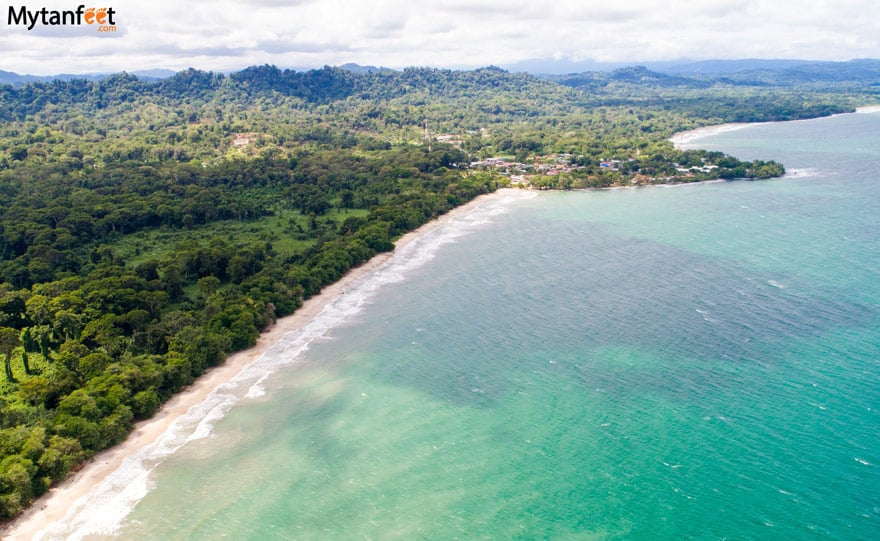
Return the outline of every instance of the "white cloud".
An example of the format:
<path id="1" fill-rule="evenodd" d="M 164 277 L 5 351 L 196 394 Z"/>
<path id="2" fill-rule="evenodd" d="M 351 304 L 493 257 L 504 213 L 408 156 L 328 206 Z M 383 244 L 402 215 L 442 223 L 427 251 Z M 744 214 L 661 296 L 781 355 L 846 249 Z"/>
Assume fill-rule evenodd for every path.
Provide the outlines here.
<path id="1" fill-rule="evenodd" d="M 457 0 L 445 3 L 420 0 L 377 0 L 356 3 L 351 0 L 216 0 L 131 2 L 115 0 L 82 1 L 88 6 L 115 7 L 118 31 L 108 40 L 76 28 L 44 27 L 30 31 L 8 24 L 0 38 L 3 54 L 0 69 L 39 74 L 193 67 L 216 70 L 232 70 L 255 64 L 270 63 L 285 67 L 308 67 L 349 62 L 397 67 L 410 65 L 469 66 L 512 63 L 521 60 L 549 57 L 631 62 L 683 58 L 778 58 L 837 59 L 880 57 L 880 23 L 873 0 L 619 0 L 612 5 L 580 0 L 557 0 L 543 3 L 526 0 Z M 29 9 L 75 9 L 80 1 L 26 0 Z"/>

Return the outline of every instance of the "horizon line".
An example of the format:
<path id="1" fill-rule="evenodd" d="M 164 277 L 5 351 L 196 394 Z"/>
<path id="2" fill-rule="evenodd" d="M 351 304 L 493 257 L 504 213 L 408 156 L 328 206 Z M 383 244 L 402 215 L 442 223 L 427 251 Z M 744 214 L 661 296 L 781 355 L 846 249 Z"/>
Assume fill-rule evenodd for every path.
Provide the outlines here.
<path id="1" fill-rule="evenodd" d="M 822 64 L 837 63 L 846 63 L 862 61 L 880 61 L 880 58 L 863 57 L 844 60 L 821 60 L 806 58 L 765 58 L 743 57 L 741 58 L 719 58 L 693 59 L 685 58 L 665 60 L 615 61 L 580 60 L 546 58 L 535 58 L 512 62 L 467 66 L 448 66 L 412 64 L 400 67 L 378 66 L 370 64 L 362 64 L 352 61 L 335 64 L 326 63 L 319 66 L 281 66 L 269 63 L 246 65 L 242 67 L 226 69 L 208 69 L 191 65 L 180 69 L 164 67 L 155 67 L 79 73 L 54 73 L 44 74 L 9 71 L 0 68 L 0 72 L 20 77 L 50 78 L 71 77 L 101 77 L 124 73 L 135 74 L 149 72 L 170 72 L 174 74 L 189 70 L 226 74 L 236 73 L 252 67 L 269 66 L 284 70 L 300 72 L 319 70 L 328 67 L 343 68 L 347 66 L 369 69 L 400 71 L 412 68 L 421 68 L 458 71 L 471 71 L 494 67 L 517 73 L 548 74 L 562 74 L 554 72 L 544 72 L 531 69 L 523 69 L 518 66 L 533 64 L 584 66 L 586 72 L 589 66 L 602 66 L 612 69 L 623 67 L 658 65 L 672 66 L 708 63 L 760 62 L 788 62 Z"/>

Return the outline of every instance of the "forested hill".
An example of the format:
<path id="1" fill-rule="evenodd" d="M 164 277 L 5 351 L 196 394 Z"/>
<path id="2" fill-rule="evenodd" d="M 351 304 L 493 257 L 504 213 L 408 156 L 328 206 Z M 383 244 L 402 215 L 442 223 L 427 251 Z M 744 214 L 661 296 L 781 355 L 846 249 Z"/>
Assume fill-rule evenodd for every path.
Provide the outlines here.
<path id="1" fill-rule="evenodd" d="M 636 66 L 609 72 L 591 72 L 546 78 L 523 73 L 512 73 L 493 67 L 465 71 L 423 68 L 408 68 L 401 71 L 374 68 L 362 70 L 330 67 L 307 71 L 282 70 L 274 66 L 255 66 L 227 75 L 189 69 L 160 80 L 144 79 L 124 73 L 101 79 L 58 79 L 15 87 L 7 85 L 0 86 L 0 98 L 5 106 L 0 111 L 0 120 L 23 120 L 51 106 L 93 111 L 143 99 L 202 104 L 208 101 L 224 103 L 257 98 L 285 97 L 294 99 L 304 107 L 341 102 L 351 99 L 381 103 L 398 102 L 413 105 L 424 105 L 429 102 L 464 100 L 477 103 L 476 112 L 496 114 L 506 112 L 531 116 L 586 107 L 629 104 L 656 105 L 693 112 L 678 103 L 682 97 L 719 98 L 747 94 L 753 101 L 737 101 L 737 115 L 725 110 L 723 101 L 715 99 L 717 109 L 697 115 L 715 114 L 719 120 L 732 120 L 747 113 L 743 109 L 762 110 L 770 100 L 777 100 L 776 120 L 822 115 L 842 108 L 828 99 L 823 100 L 828 111 L 799 109 L 797 104 L 806 91 L 844 91 L 877 96 L 880 92 L 880 62 L 865 61 L 865 65 L 816 63 L 785 69 L 739 72 L 721 77 L 671 75 Z M 779 88 L 767 92 L 768 78 L 775 79 Z M 742 87 L 753 87 L 751 92 L 741 92 Z"/>
<path id="2" fill-rule="evenodd" d="M 383 70 L 360 72 L 331 67 L 303 72 L 279 69 L 273 66 L 254 66 L 227 76 L 190 69 L 158 81 L 146 81 L 124 73 L 96 81 L 83 79 L 33 83 L 20 87 L 2 86 L 2 100 L 7 106 L 2 110 L 3 120 L 22 120 L 51 106 L 75 107 L 87 110 L 98 110 L 139 99 L 203 103 L 211 100 L 223 102 L 261 97 L 289 97 L 299 101 L 302 106 L 331 103 L 352 98 L 385 102 L 405 97 L 413 104 L 423 104 L 432 99 L 489 98 L 496 103 L 506 97 L 522 99 L 531 96 L 555 109 L 576 104 L 583 97 L 569 89 L 527 74 L 512 74 L 496 68 L 463 71 L 411 68 L 400 71 Z"/>
<path id="3" fill-rule="evenodd" d="M 593 72 L 547 77 L 551 81 L 595 95 L 595 99 L 604 103 L 654 105 L 687 112 L 695 117 L 708 118 L 714 117 L 725 122 L 756 122 L 818 117 L 840 112 L 840 103 L 835 96 L 858 95 L 880 99 L 880 61 L 854 61 L 845 63 L 811 63 L 782 68 L 749 69 L 722 74 L 678 73 L 653 71 L 641 66 L 622 68 L 609 72 Z M 824 100 L 811 100 L 816 95 L 824 95 Z"/>
<path id="4" fill-rule="evenodd" d="M 154 82 L 123 73 L 98 80 L 75 79 L 0 87 L 0 359 L 0 518 L 10 518 L 94 453 L 124 439 L 137 419 L 149 418 L 162 403 L 231 351 L 251 346 L 261 330 L 378 252 L 390 250 L 396 237 L 481 194 L 527 177 L 532 186 L 561 188 L 699 181 L 708 178 L 766 178 L 783 173 L 774 162 L 743 162 L 720 153 L 676 150 L 666 139 L 677 131 L 736 118 L 785 119 L 845 111 L 877 99 L 870 91 L 835 93 L 793 87 L 773 89 L 659 77 L 638 69 L 621 72 L 595 84 L 549 80 L 494 68 L 462 71 L 415 68 L 402 70 L 328 68 L 299 72 L 259 65 L 230 75 L 191 70 Z"/>
<path id="5" fill-rule="evenodd" d="M 717 61 L 707 61 L 670 67 L 668 72 L 673 74 L 709 80 L 734 82 L 738 84 L 773 86 L 799 86 L 822 87 L 828 89 L 876 88 L 880 83 L 880 60 L 872 59 L 856 59 L 845 62 L 823 61 L 749 61 L 745 60 Z"/>

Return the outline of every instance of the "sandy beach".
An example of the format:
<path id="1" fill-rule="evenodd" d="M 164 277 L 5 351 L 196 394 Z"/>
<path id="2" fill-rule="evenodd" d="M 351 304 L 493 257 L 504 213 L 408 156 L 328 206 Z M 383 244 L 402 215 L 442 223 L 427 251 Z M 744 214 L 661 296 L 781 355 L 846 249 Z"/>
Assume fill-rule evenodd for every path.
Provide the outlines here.
<path id="1" fill-rule="evenodd" d="M 400 249 L 416 240 L 428 232 L 469 211 L 491 198 L 519 191 L 506 189 L 477 197 L 472 201 L 447 213 L 400 238 L 395 244 L 395 252 L 379 254 L 361 266 L 351 270 L 337 282 L 324 288 L 321 293 L 308 300 L 292 315 L 279 319 L 273 327 L 261 335 L 254 347 L 230 355 L 223 365 L 210 369 L 186 389 L 167 402 L 153 418 L 136 424 L 134 430 L 124 442 L 98 454 L 81 469 L 40 498 L 21 516 L 2 530 L 2 537 L 7 540 L 26 540 L 39 539 L 51 524 L 69 519 L 88 506 L 95 488 L 122 466 L 125 460 L 159 440 L 172 426 L 174 422 L 202 403 L 219 387 L 229 382 L 289 333 L 301 329 L 320 314 L 323 308 L 344 293 L 347 288 L 387 264 Z"/>
<path id="2" fill-rule="evenodd" d="M 756 122 L 754 123 L 728 123 L 703 127 L 674 134 L 669 140 L 675 146 L 679 148 L 686 147 L 698 139 L 704 137 L 727 132 L 739 130 L 749 126 L 754 126 L 773 122 Z M 880 105 L 866 106 L 857 108 L 855 112 L 861 114 L 870 114 L 880 112 Z M 803 119 L 785 122 L 793 122 L 814 120 L 816 119 Z M 853 114 L 851 113 L 842 113 L 845 114 Z"/>
<path id="3" fill-rule="evenodd" d="M 677 133 L 672 136 L 669 140 L 674 146 L 679 147 L 685 146 L 700 138 L 716 134 L 739 130 L 754 124 L 746 123 L 728 123 L 724 124 L 703 127 L 692 130 Z"/>

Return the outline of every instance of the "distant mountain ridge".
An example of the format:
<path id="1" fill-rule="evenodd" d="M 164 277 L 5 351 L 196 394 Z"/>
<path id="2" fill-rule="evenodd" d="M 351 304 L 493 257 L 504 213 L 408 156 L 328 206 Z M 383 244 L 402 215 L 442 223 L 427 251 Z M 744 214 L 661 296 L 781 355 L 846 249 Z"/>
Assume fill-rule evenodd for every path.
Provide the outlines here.
<path id="1" fill-rule="evenodd" d="M 553 79 L 562 76 L 590 74 L 593 78 L 602 79 L 602 74 L 610 74 L 619 80 L 636 77 L 643 82 L 648 79 L 678 86 L 701 87 L 696 81 L 716 81 L 736 84 L 775 85 L 792 83 L 827 82 L 856 82 L 872 85 L 880 84 L 880 59 L 857 59 L 846 61 L 819 61 L 788 59 L 745 59 L 721 60 L 608 63 L 589 61 L 580 62 L 552 59 L 534 59 L 500 66 L 504 70 L 514 73 L 527 73 Z M 42 76 L 23 74 L 0 70 L 0 85 L 5 84 L 16 86 L 34 82 L 67 81 L 81 79 L 96 81 L 111 77 L 111 73 L 65 74 Z M 401 72 L 405 70 L 353 63 L 347 63 L 336 67 L 344 71 L 360 74 Z M 166 69 L 151 69 L 126 72 L 146 81 L 157 81 L 174 76 L 177 72 Z M 316 70 L 307 68 L 295 68 L 284 71 L 307 72 Z"/>
<path id="2" fill-rule="evenodd" d="M 813 62 L 794 65 L 783 68 L 773 69 L 765 68 L 739 71 L 729 75 L 732 79 L 751 82 L 761 82 L 775 85 L 789 83 L 825 83 L 848 82 L 880 87 L 880 61 L 871 59 L 861 59 L 844 62 Z"/>
<path id="3" fill-rule="evenodd" d="M 597 91 L 612 83 L 633 84 L 645 87 L 693 89 L 702 89 L 718 84 L 722 85 L 782 88 L 803 85 L 815 88 L 824 87 L 830 89 L 852 88 L 865 89 L 880 88 L 880 60 L 867 59 L 844 62 L 815 62 L 793 63 L 789 61 L 723 61 L 692 64 L 664 70 L 652 70 L 645 66 L 619 68 L 609 72 L 593 71 L 560 75 L 545 75 L 541 77 L 566 86 L 586 91 Z"/>
<path id="4" fill-rule="evenodd" d="M 192 68 L 175 73 L 169 70 L 145 70 L 112 74 L 63 74 L 52 76 L 21 75 L 0 70 L 0 88 L 7 85 L 18 95 L 17 89 L 24 92 L 15 101 L 20 106 L 26 105 L 30 85 L 68 85 L 57 99 L 67 100 L 70 94 L 81 94 L 87 90 L 79 88 L 83 83 L 122 84 L 134 92 L 213 91 L 227 78 L 244 92 L 273 92 L 300 97 L 310 102 L 323 103 L 356 95 L 367 97 L 383 96 L 387 98 L 417 91 L 446 94 L 474 93 L 491 89 L 514 93 L 523 85 L 550 85 L 585 92 L 594 98 L 612 91 L 613 85 L 624 85 L 646 89 L 706 89 L 717 85 L 762 88 L 791 88 L 798 86 L 819 90 L 880 92 L 880 60 L 862 59 L 843 62 L 811 62 L 788 60 L 717 60 L 670 66 L 660 69 L 640 65 L 622 67 L 609 71 L 588 71 L 558 75 L 541 75 L 511 71 L 495 66 L 466 70 L 410 67 L 401 70 L 354 64 L 307 70 L 282 69 L 271 65 L 253 66 L 227 74 L 197 70 Z M 32 104 L 24 108 L 30 111 L 37 105 Z M 568 99 L 557 93 L 557 98 Z"/>
<path id="5" fill-rule="evenodd" d="M 652 71 L 674 75 L 693 76 L 715 76 L 719 77 L 745 73 L 768 72 L 831 70 L 846 70 L 880 62 L 876 59 L 857 59 L 846 61 L 823 61 L 796 59 L 715 59 L 695 61 L 682 60 L 676 61 L 634 62 L 613 62 L 575 61 L 555 59 L 533 59 L 501 66 L 513 72 L 525 72 L 541 75 L 566 75 L 589 72 L 603 72 L 608 73 L 625 68 L 640 66 Z"/>
<path id="6" fill-rule="evenodd" d="M 0 86 L 0 120 L 23 120 L 49 106 L 99 110 L 137 98 L 184 99 L 201 103 L 219 96 L 248 103 L 258 96 L 273 100 L 292 98 L 297 105 L 306 108 L 351 100 L 374 110 L 372 119 L 382 115 L 377 104 L 420 105 L 435 99 L 476 114 L 515 116 L 538 110 L 545 112 L 605 106 L 649 105 L 680 110 L 725 122 L 753 122 L 815 117 L 854 110 L 847 96 L 862 95 L 861 103 L 880 101 L 880 61 L 809 65 L 775 70 L 758 70 L 723 76 L 689 76 L 657 72 L 638 65 L 612 71 L 550 76 L 515 73 L 493 66 L 470 70 L 427 68 L 386 69 L 360 66 L 328 67 L 301 72 L 269 65 L 255 66 L 227 74 L 188 69 L 159 80 L 147 80 L 125 72 L 94 80 L 79 79 Z M 805 102 L 798 90 L 815 91 L 842 97 L 835 102 L 821 101 Z"/>
<path id="7" fill-rule="evenodd" d="M 45 76 L 41 76 L 25 74 L 20 74 L 8 71 L 0 70 L 0 84 L 17 86 L 30 83 L 37 82 L 67 81 L 81 79 L 96 81 L 104 79 L 113 74 L 107 73 L 75 74 L 61 74 Z M 148 70 L 138 70 L 129 73 L 141 79 L 149 81 L 154 81 L 173 76 L 176 72 L 171 70 L 163 69 L 152 69 Z"/>
<path id="8" fill-rule="evenodd" d="M 815 61 L 787 59 L 738 59 L 734 60 L 708 60 L 676 64 L 665 68 L 655 68 L 661 71 L 672 74 L 701 75 L 727 75 L 741 72 L 759 70 L 784 70 L 807 64 L 815 63 Z"/>

